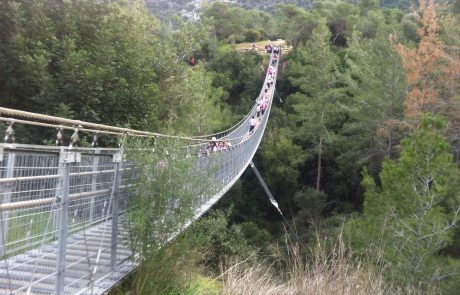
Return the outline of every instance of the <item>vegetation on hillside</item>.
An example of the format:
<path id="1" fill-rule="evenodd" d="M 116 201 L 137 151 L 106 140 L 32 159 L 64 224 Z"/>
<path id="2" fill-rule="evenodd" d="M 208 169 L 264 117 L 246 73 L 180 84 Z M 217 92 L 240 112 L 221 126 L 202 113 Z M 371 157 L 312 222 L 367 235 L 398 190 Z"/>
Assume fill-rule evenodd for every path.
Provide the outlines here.
<path id="1" fill-rule="evenodd" d="M 237 52 L 231 43 L 282 38 L 294 48 L 282 58 L 276 97 L 262 145 L 254 160 L 279 204 L 285 220 L 271 206 L 253 174 L 249 170 L 218 204 L 220 211 L 212 213 L 168 244 L 168 236 L 193 213 L 186 210 L 194 200 L 190 191 L 176 189 L 186 180 L 179 175 L 190 163 L 158 165 L 171 158 L 178 143 L 157 142 L 155 153 L 133 154 L 143 169 L 140 180 L 145 184 L 138 192 L 132 215 L 134 244 L 142 256 L 142 265 L 116 292 L 142 294 L 256 294 L 255 289 L 265 294 L 322 293 L 333 294 L 456 293 L 460 287 L 460 194 L 460 12 L 458 0 L 442 5 L 423 1 L 410 12 L 397 8 L 381 8 L 376 1 L 317 1 L 306 10 L 302 5 L 280 4 L 270 13 L 221 3 L 209 4 L 202 9 L 199 22 L 176 18 L 166 24 L 148 12 L 142 1 L 95 1 L 8 0 L 0 2 L 0 101 L 2 106 L 108 124 L 178 134 L 205 134 L 230 126 L 249 110 L 260 89 L 265 65 L 264 58 L 255 51 Z M 21 142 L 49 142 L 52 134 L 17 128 L 17 139 Z M 180 195 L 181 204 L 169 202 L 172 194 Z M 154 148 L 145 142 L 134 146 L 145 150 Z M 111 139 L 103 138 L 102 145 L 112 144 Z M 166 214 L 171 212 L 177 212 L 178 219 Z M 172 177 L 182 179 L 173 183 L 168 180 Z M 192 57 L 197 61 L 193 67 L 190 63 Z"/>
<path id="2" fill-rule="evenodd" d="M 316 3 L 315 1 L 311 0 L 266 0 L 262 1 L 256 0 L 233 0 L 229 1 L 215 0 L 145 0 L 146 4 L 149 10 L 162 20 L 169 20 L 171 16 L 182 15 L 188 16 L 195 15 L 199 15 L 203 5 L 216 3 L 217 2 L 229 2 L 233 5 L 249 10 L 254 9 L 271 13 L 275 13 L 279 5 L 282 4 L 294 5 L 301 8 L 308 10 L 312 9 Z M 378 0 L 373 1 L 364 1 L 367 3 L 374 3 L 383 8 L 398 8 L 405 12 L 408 12 L 412 3 L 418 3 L 418 1 L 400 0 Z M 439 3 L 444 3 L 449 1 L 440 0 Z M 359 1 L 350 1 L 350 3 L 356 3 Z"/>

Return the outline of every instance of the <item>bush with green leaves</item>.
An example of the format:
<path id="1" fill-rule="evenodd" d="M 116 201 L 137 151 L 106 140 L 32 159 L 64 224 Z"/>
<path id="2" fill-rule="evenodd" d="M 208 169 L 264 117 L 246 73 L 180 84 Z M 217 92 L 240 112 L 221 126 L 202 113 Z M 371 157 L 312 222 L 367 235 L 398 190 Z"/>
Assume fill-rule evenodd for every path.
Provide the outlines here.
<path id="1" fill-rule="evenodd" d="M 194 223 L 173 240 L 154 251 L 149 251 L 150 255 L 144 259 L 138 268 L 119 286 L 110 294 L 143 294 L 156 295 L 161 294 L 165 295 L 182 294 L 220 294 L 221 286 L 220 282 L 213 278 L 221 271 L 220 267 L 227 267 L 238 257 L 247 257 L 255 250 L 246 241 L 245 234 L 247 230 L 237 225 L 230 224 L 229 219 L 230 210 L 226 212 L 220 211 L 213 211 L 203 218 Z"/>
<path id="2" fill-rule="evenodd" d="M 202 204 L 205 197 L 210 196 L 213 188 L 212 179 L 209 175 L 213 171 L 201 170 L 197 165 L 197 158 L 193 156 L 187 157 L 185 148 L 186 142 L 182 140 L 166 138 L 158 138 L 154 143 L 149 139 L 132 139 L 126 150 L 128 161 L 132 162 L 136 171 L 137 177 L 131 192 L 132 196 L 130 205 L 129 216 L 130 231 L 134 249 L 144 259 L 152 255 L 188 225 L 189 221 L 193 219 L 198 209 Z"/>

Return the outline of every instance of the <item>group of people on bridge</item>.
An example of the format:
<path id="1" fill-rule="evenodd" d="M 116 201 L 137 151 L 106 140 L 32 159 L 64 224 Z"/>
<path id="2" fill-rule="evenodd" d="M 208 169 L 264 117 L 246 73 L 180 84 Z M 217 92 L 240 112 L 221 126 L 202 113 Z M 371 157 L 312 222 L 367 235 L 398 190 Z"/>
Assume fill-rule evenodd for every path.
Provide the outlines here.
<path id="1" fill-rule="evenodd" d="M 272 52 L 277 55 L 278 55 L 281 49 L 280 48 L 280 47 L 273 45 L 270 44 L 265 46 L 265 49 L 267 53 L 272 53 Z"/>
<path id="2" fill-rule="evenodd" d="M 256 104 L 255 112 L 249 120 L 249 130 L 245 137 L 242 141 L 253 133 L 257 126 L 262 120 L 269 105 L 271 97 L 269 90 L 273 84 L 276 77 L 276 73 L 275 66 L 278 60 L 279 47 L 269 47 L 273 50 L 273 55 L 268 69 L 268 73 L 266 81 L 266 87 L 264 86 L 264 90 L 261 94 L 256 100 Z M 218 140 L 214 135 L 211 140 L 206 147 L 206 154 L 209 155 L 214 152 L 220 151 L 224 151 L 228 149 L 233 146 L 229 140 Z"/>
<path id="3" fill-rule="evenodd" d="M 265 112 L 268 107 L 271 97 L 268 91 L 273 84 L 276 77 L 276 73 L 275 69 L 273 65 L 276 64 L 277 60 L 275 60 L 275 54 L 272 59 L 272 65 L 268 69 L 268 76 L 266 84 L 267 86 L 261 94 L 256 100 L 257 106 L 254 114 L 249 121 L 249 135 L 253 132 L 259 122 L 261 122 L 263 116 Z"/>
<path id="4" fill-rule="evenodd" d="M 206 148 L 206 151 L 208 155 L 213 152 L 222 151 L 224 151 L 231 147 L 232 145 L 230 141 L 221 140 L 217 141 L 216 137 L 214 135 L 211 140 L 208 144 Z"/>

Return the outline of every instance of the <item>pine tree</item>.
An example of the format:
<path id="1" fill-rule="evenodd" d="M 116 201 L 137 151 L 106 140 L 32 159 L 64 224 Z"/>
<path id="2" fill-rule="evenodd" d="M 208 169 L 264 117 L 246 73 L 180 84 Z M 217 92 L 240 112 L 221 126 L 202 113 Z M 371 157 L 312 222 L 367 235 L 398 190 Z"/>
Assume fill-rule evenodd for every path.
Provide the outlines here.
<path id="1" fill-rule="evenodd" d="M 460 193 L 458 189 L 460 178 L 460 171 L 453 162 L 450 146 L 443 135 L 446 129 L 445 122 L 430 115 L 424 115 L 419 128 L 410 136 L 401 141 L 401 156 L 399 162 L 388 159 L 384 161 L 380 175 L 381 187 L 378 187 L 365 170 L 363 184 L 366 190 L 363 216 L 351 221 L 348 225 L 349 238 L 357 248 L 365 248 L 372 244 L 382 247 L 384 261 L 391 265 L 390 272 L 396 278 L 404 283 L 410 282 L 424 285 L 435 284 L 444 280 L 448 281 L 454 278 L 451 264 L 448 258 L 438 253 L 449 244 L 460 219 Z"/>
<path id="2" fill-rule="evenodd" d="M 335 109 L 336 95 L 333 88 L 335 84 L 335 55 L 331 52 L 330 43 L 331 34 L 323 19 L 318 26 L 314 30 L 311 38 L 307 43 L 306 47 L 298 50 L 295 54 L 298 54 L 289 65 L 287 76 L 293 86 L 298 87 L 300 91 L 290 97 L 291 103 L 294 113 L 294 118 L 301 126 L 301 134 L 308 134 L 316 146 L 317 164 L 316 190 L 320 190 L 321 177 L 322 173 L 322 161 L 324 140 L 329 134 L 327 126 L 329 121 L 333 120 L 333 114 Z"/>
<path id="3" fill-rule="evenodd" d="M 356 123 L 351 127 L 353 131 L 352 136 L 357 137 L 355 144 L 360 138 L 369 141 L 369 157 L 381 154 L 391 154 L 395 145 L 399 143 L 398 125 L 393 123 L 403 119 L 403 110 L 402 103 L 404 98 L 405 82 L 405 74 L 401 64 L 401 59 L 387 37 L 387 33 L 391 28 L 381 29 L 377 38 L 369 40 L 362 37 L 355 31 L 350 39 L 346 60 L 349 70 L 345 73 L 344 78 L 347 82 L 354 101 L 351 107 L 350 115 Z M 382 136 L 387 141 L 385 146 L 380 147 L 375 139 Z"/>

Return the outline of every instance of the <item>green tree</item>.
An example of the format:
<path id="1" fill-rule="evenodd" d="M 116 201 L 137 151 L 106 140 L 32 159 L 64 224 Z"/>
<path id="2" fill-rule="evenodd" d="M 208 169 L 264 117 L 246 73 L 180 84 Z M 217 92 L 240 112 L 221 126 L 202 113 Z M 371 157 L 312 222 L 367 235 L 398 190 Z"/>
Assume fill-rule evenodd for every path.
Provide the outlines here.
<path id="1" fill-rule="evenodd" d="M 402 36 L 403 36 L 409 41 L 411 41 L 415 43 L 419 41 L 419 37 L 417 33 L 417 28 L 418 30 L 419 24 L 417 19 L 417 15 L 415 13 L 411 13 L 403 16 L 401 20 Z"/>
<path id="2" fill-rule="evenodd" d="M 229 114 L 223 107 L 221 99 L 223 94 L 223 90 L 212 86 L 213 73 L 205 71 L 204 66 L 200 64 L 194 67 L 184 67 L 182 72 L 178 73 L 174 78 L 174 83 L 168 86 L 166 98 L 168 96 L 167 108 L 164 112 L 167 122 L 168 131 L 179 133 L 208 134 L 219 129 L 227 122 Z"/>
<path id="3" fill-rule="evenodd" d="M 338 93 L 333 87 L 336 81 L 335 68 L 335 55 L 332 53 L 329 42 L 331 35 L 323 20 L 314 31 L 312 37 L 307 43 L 306 47 L 293 52 L 286 75 L 293 86 L 298 87 L 299 91 L 289 97 L 289 105 L 293 112 L 293 118 L 300 125 L 299 132 L 302 138 L 308 138 L 309 142 L 314 143 L 314 148 L 317 159 L 316 189 L 320 190 L 322 171 L 323 143 L 326 138 L 331 138 L 331 134 L 328 130 L 328 124 L 333 118 L 336 107 L 336 101 L 338 97 Z"/>
<path id="4" fill-rule="evenodd" d="M 255 42 L 260 40 L 261 39 L 261 35 L 259 31 L 252 29 L 251 29 L 247 31 L 246 30 L 245 39 L 248 42 Z"/>
<path id="5" fill-rule="evenodd" d="M 40 0 L 32 3 L 28 1 L 5 1 L 0 21 L 9 34 L 3 34 L 0 49 L 0 64 L 7 74 L 0 77 L 0 92 L 5 98 L 5 106 L 55 115 L 62 103 L 70 106 L 73 112 L 79 115 L 79 119 L 118 125 L 129 125 L 136 128 L 156 127 L 156 107 L 159 97 L 158 86 L 154 80 L 155 74 L 152 66 L 155 61 L 155 45 L 158 39 L 155 31 L 158 27 L 158 22 L 141 9 L 130 9 L 115 4 L 99 3 L 88 1 L 76 1 L 72 2 Z"/>
<path id="6" fill-rule="evenodd" d="M 370 40 L 363 39 L 358 32 L 355 32 L 350 40 L 346 58 L 347 68 L 346 74 L 342 76 L 349 86 L 348 90 L 353 97 L 353 103 L 348 114 L 351 118 L 344 131 L 354 136 L 353 144 L 359 144 L 365 139 L 368 151 L 360 150 L 361 157 L 380 158 L 382 154 L 391 154 L 395 145 L 399 142 L 400 134 L 399 130 L 401 126 L 395 123 L 403 119 L 403 109 L 402 104 L 405 92 L 405 74 L 401 64 L 401 59 L 386 36 L 386 30 L 381 30 L 377 38 Z M 385 139 L 386 143 L 383 147 L 380 139 Z"/>
<path id="7" fill-rule="evenodd" d="M 250 20 L 249 16 L 246 10 L 236 7 L 228 5 L 224 3 L 217 2 L 205 8 L 204 12 L 204 16 L 213 20 L 216 35 L 219 40 L 234 41 L 243 41 L 245 28 Z"/>
<path id="8" fill-rule="evenodd" d="M 290 5 L 282 4 L 278 6 L 278 31 L 279 35 L 285 38 L 288 43 L 294 46 L 301 45 L 305 45 L 307 41 L 311 36 L 313 31 L 318 24 L 319 19 L 317 14 L 312 13 L 308 12 L 300 8 Z"/>
<path id="9" fill-rule="evenodd" d="M 259 93 L 261 84 L 263 80 L 263 60 L 260 54 L 253 51 L 249 51 L 243 54 L 237 52 L 229 47 L 223 46 L 220 49 L 215 58 L 206 67 L 214 73 L 213 86 L 224 89 L 223 99 L 229 106 L 234 108 L 236 114 L 246 114 L 252 105 L 254 100 Z"/>
<path id="10" fill-rule="evenodd" d="M 203 17 L 211 20 L 214 26 L 216 36 L 219 40 L 227 42 L 241 42 L 245 40 L 252 42 L 253 41 L 257 41 L 253 38 L 256 34 L 265 38 L 272 34 L 271 29 L 274 26 L 271 15 L 258 10 L 248 10 L 221 2 L 215 2 L 211 5 L 204 5 Z"/>
<path id="11" fill-rule="evenodd" d="M 308 188 L 303 190 L 295 192 L 294 199 L 295 203 L 299 209 L 294 218 L 297 232 L 296 234 L 300 237 L 301 240 L 306 240 L 313 236 L 309 229 L 309 225 L 313 224 L 316 228 L 314 229 L 318 230 L 321 221 L 323 216 L 323 211 L 325 207 L 327 199 L 327 195 L 323 191 L 318 191 L 312 188 Z"/>
<path id="12" fill-rule="evenodd" d="M 349 21 L 359 14 L 359 8 L 350 3 L 342 1 L 337 2 L 327 1 L 319 1 L 315 3 L 314 10 L 321 16 L 327 19 L 327 25 L 332 35 L 331 38 L 332 44 L 341 47 L 346 47 L 347 43 L 347 38 L 350 36 L 353 29 L 353 24 Z"/>
<path id="13" fill-rule="evenodd" d="M 305 154 L 301 147 L 293 142 L 292 133 L 287 128 L 271 129 L 267 134 L 263 144 L 263 150 L 262 154 L 264 175 L 266 175 L 270 187 L 273 188 L 273 192 L 279 201 L 280 205 L 285 208 L 291 207 L 289 203 L 298 186 L 299 179 L 301 175 L 298 169 L 305 163 Z"/>
<path id="14" fill-rule="evenodd" d="M 361 10 L 361 14 L 363 15 L 370 10 L 377 9 L 379 5 L 379 1 L 375 0 L 360 0 L 359 2 L 359 6 Z"/>
<path id="15" fill-rule="evenodd" d="M 348 232 L 350 240 L 357 249 L 363 249 L 372 245 L 383 248 L 383 260 L 391 265 L 389 272 L 402 283 L 421 284 L 425 287 L 442 282 L 453 282 L 458 271 L 458 262 L 438 253 L 451 242 L 460 217 L 460 194 L 458 190 L 458 184 L 460 180 L 460 172 L 453 162 L 450 147 L 443 135 L 446 129 L 445 123 L 438 118 L 425 114 L 420 127 L 401 142 L 401 156 L 398 162 L 388 159 L 384 161 L 380 178 L 381 186 L 378 186 L 365 170 L 363 184 L 366 191 L 363 214 L 348 223 Z"/>

